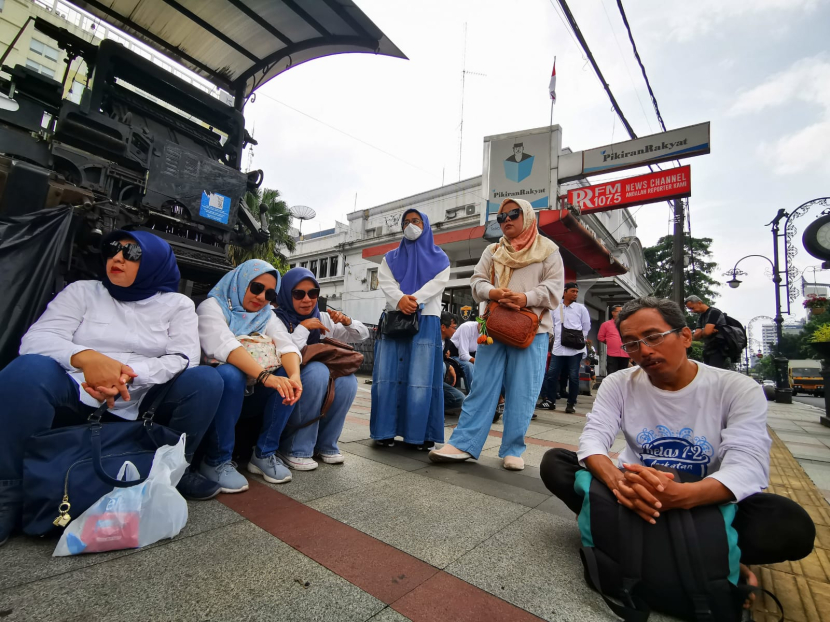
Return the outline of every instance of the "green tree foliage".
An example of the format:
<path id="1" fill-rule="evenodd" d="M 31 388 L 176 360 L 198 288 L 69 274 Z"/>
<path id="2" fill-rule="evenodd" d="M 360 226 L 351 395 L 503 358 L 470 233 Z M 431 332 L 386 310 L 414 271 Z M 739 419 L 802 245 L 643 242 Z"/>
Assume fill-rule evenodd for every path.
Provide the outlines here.
<path id="1" fill-rule="evenodd" d="M 717 267 L 717 263 L 713 261 L 710 249 L 712 238 L 692 238 L 684 235 L 685 247 L 684 255 L 693 257 L 694 261 L 684 268 L 685 279 L 684 288 L 685 296 L 696 295 L 711 305 L 718 296 L 715 288 L 721 284 L 711 276 Z M 660 237 L 656 245 L 644 249 L 646 264 L 645 276 L 653 287 L 655 297 L 670 297 L 673 290 L 672 265 L 672 255 L 673 235 Z"/>
<path id="2" fill-rule="evenodd" d="M 753 375 L 763 380 L 775 380 L 775 367 L 772 355 L 767 355 L 758 362 L 752 370 L 752 375 Z"/>
<path id="3" fill-rule="evenodd" d="M 229 256 L 234 265 L 238 265 L 250 259 L 261 259 L 270 263 L 283 274 L 288 268 L 288 263 L 285 257 L 280 253 L 279 249 L 284 248 L 290 252 L 294 250 L 296 246 L 294 238 L 290 234 L 291 218 L 287 204 L 281 199 L 280 191 L 274 189 L 257 189 L 255 193 L 247 192 L 245 198 L 245 202 L 249 211 L 258 218 L 259 212 L 259 206 L 262 202 L 268 207 L 267 218 L 269 225 L 270 238 L 267 242 L 246 248 L 235 246 L 230 247 Z"/>
<path id="4" fill-rule="evenodd" d="M 701 362 L 703 362 L 703 343 L 700 341 L 693 341 L 691 347 L 687 351 L 687 355 L 689 359 Z"/>

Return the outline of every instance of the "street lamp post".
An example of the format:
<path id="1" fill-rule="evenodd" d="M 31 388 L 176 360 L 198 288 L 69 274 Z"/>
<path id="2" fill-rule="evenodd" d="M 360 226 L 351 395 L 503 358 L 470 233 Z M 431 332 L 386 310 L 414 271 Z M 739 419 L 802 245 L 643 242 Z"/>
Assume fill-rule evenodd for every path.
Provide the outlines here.
<path id="1" fill-rule="evenodd" d="M 776 403 L 792 403 L 792 390 L 789 385 L 788 372 L 788 359 L 781 354 L 782 328 L 784 321 L 781 306 L 781 299 L 780 292 L 782 280 L 778 256 L 778 243 L 780 235 L 780 221 L 789 215 L 784 209 L 780 209 L 778 213 L 771 223 L 773 238 L 773 259 L 760 255 L 748 255 L 738 260 L 731 271 L 732 279 L 726 283 L 733 289 L 740 287 L 741 281 L 737 278 L 738 270 L 738 264 L 745 259 L 752 257 L 763 258 L 771 264 L 775 289 L 775 295 L 776 315 L 774 319 L 776 327 L 776 355 L 774 359 L 776 374 Z"/>

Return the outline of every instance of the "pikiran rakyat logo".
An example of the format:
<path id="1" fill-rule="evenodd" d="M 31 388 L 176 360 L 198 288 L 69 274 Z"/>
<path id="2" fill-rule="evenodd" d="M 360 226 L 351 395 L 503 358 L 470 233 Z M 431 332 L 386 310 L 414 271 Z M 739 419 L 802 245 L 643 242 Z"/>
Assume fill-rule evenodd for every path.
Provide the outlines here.
<path id="1" fill-rule="evenodd" d="M 683 428 L 677 433 L 664 426 L 657 426 L 655 430 L 644 429 L 637 437 L 637 441 L 642 447 L 641 459 L 644 465 L 651 467 L 662 466 L 703 477 L 707 475 L 709 465 L 714 454 L 714 449 L 705 437 L 695 437 L 692 428 Z"/>
<path id="2" fill-rule="evenodd" d="M 467 321 L 471 320 L 472 314 L 472 306 L 462 306 L 460 309 L 460 313 L 462 320 Z"/>
<path id="3" fill-rule="evenodd" d="M 534 160 L 534 156 L 524 153 L 523 143 L 515 143 L 513 146 L 513 155 L 506 159 L 504 163 L 505 177 L 509 180 L 518 183 L 530 176 L 532 169 Z"/>

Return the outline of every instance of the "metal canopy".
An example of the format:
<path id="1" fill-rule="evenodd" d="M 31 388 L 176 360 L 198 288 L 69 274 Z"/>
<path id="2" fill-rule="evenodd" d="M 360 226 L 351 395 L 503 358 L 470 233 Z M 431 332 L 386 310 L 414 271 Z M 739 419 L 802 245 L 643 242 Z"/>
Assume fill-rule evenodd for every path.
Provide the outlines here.
<path id="1" fill-rule="evenodd" d="M 74 4 L 110 24 L 128 33 L 222 88 L 235 94 L 238 104 L 264 83 L 288 69 L 307 61 L 331 55 L 352 52 L 374 53 L 406 59 L 404 55 L 351 0 L 70 0 Z"/>

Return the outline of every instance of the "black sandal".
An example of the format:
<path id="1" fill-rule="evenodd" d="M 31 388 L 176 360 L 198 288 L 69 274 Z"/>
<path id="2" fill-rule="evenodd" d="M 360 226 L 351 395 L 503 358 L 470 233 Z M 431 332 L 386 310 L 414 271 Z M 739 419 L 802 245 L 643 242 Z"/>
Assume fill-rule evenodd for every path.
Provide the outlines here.
<path id="1" fill-rule="evenodd" d="M 375 442 L 377 446 L 386 447 L 393 447 L 395 443 L 394 438 L 391 438 L 387 439 L 377 439 Z"/>

